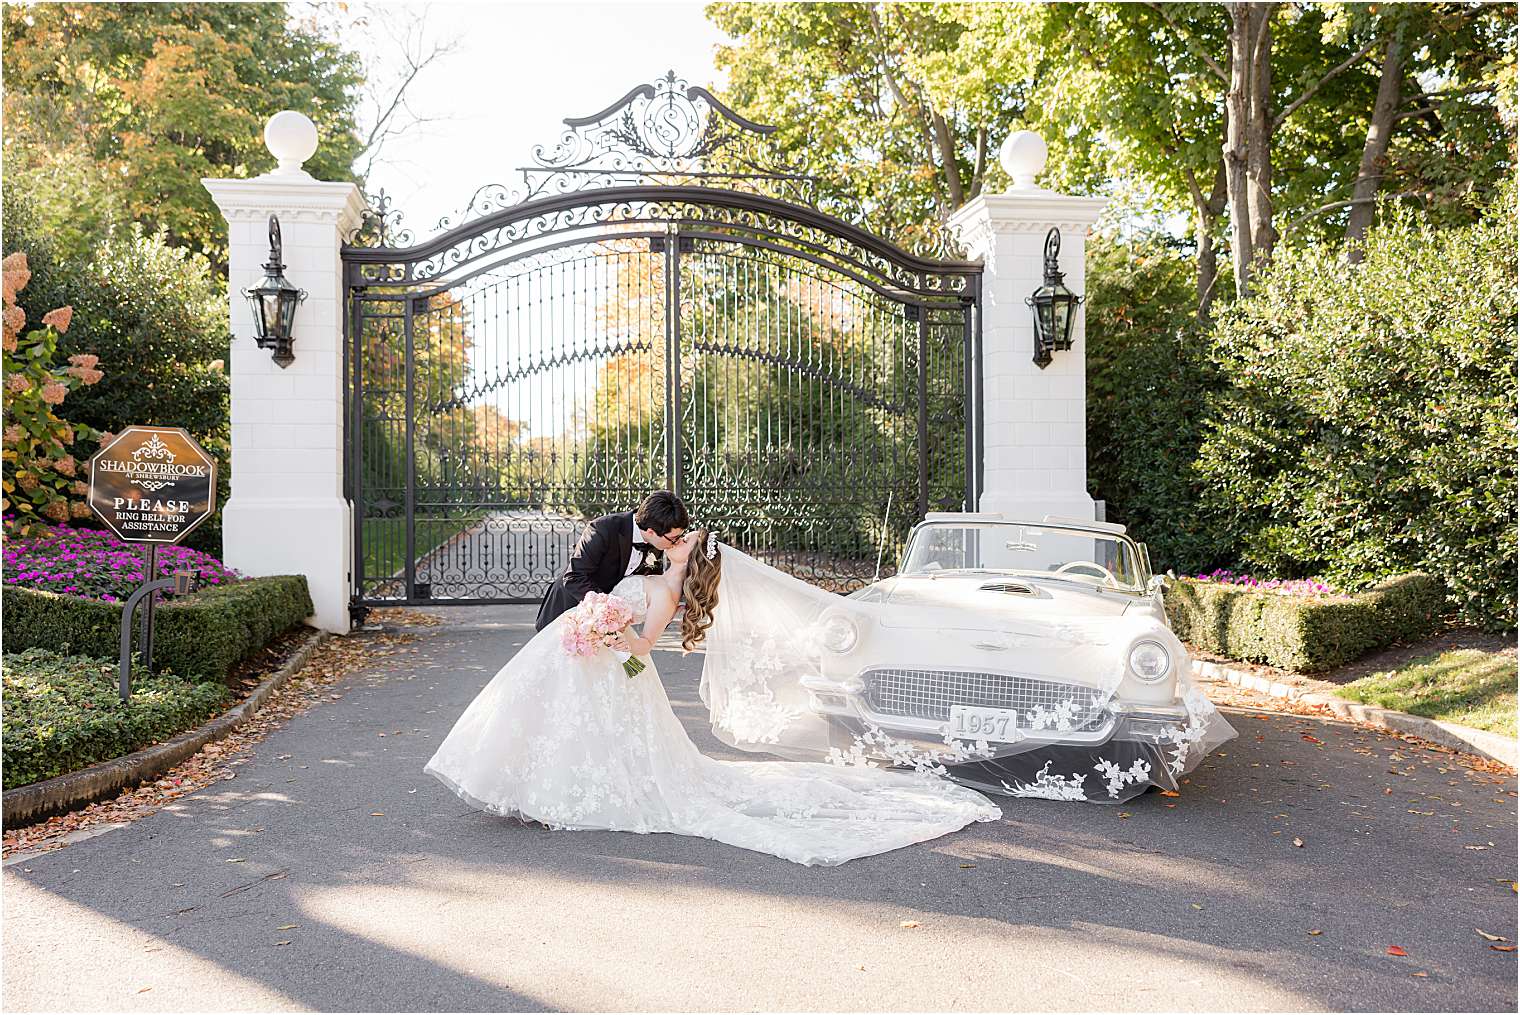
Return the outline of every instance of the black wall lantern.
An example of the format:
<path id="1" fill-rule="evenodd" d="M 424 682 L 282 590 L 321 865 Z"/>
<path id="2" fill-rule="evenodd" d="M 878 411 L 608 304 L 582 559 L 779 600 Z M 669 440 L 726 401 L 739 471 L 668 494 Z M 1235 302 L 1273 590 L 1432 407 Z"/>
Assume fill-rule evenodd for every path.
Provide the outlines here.
<path id="1" fill-rule="evenodd" d="M 279 222 L 276 216 L 271 215 L 268 221 L 270 249 L 270 260 L 264 265 L 265 277 L 258 287 L 244 290 L 244 294 L 253 307 L 257 347 L 274 349 L 273 360 L 283 369 L 292 362 L 293 323 L 297 305 L 307 297 L 306 291 L 297 289 L 283 276 L 282 246 Z"/>
<path id="2" fill-rule="evenodd" d="M 1047 234 L 1044 249 L 1044 281 L 1031 297 L 1026 298 L 1026 305 L 1033 307 L 1035 323 L 1035 349 L 1033 359 L 1043 370 L 1051 361 L 1053 351 L 1070 349 L 1072 345 L 1071 335 L 1077 308 L 1085 298 L 1076 295 L 1064 285 L 1064 275 L 1058 268 L 1058 256 L 1060 248 L 1059 229 L 1051 228 Z"/>

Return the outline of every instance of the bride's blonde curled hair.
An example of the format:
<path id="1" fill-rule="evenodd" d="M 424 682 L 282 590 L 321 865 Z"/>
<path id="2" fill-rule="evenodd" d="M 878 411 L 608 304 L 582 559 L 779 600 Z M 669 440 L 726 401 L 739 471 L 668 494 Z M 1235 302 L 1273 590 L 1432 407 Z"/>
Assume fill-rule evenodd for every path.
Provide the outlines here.
<path id="1" fill-rule="evenodd" d="M 713 554 L 710 558 L 706 552 L 711 541 L 709 531 L 699 530 L 695 546 L 689 558 L 682 588 L 683 596 L 686 606 L 681 625 L 682 645 L 686 651 L 691 651 L 705 639 L 706 632 L 713 622 L 713 613 L 718 603 L 718 587 L 721 570 L 721 549 L 713 542 Z"/>

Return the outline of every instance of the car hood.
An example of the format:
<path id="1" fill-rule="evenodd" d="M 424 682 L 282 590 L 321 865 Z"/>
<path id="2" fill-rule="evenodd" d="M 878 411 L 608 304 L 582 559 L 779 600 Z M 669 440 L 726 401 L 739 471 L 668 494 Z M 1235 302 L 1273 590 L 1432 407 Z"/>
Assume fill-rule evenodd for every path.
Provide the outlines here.
<path id="1" fill-rule="evenodd" d="M 873 613 L 878 623 L 893 628 L 997 629 L 1013 621 L 1060 623 L 1089 618 L 1121 617 L 1135 598 L 1124 594 L 1087 589 L 1073 583 L 988 574 L 970 576 L 924 577 L 894 577 L 860 590 L 849 597 L 857 601 L 879 604 Z M 1022 585 L 1032 590 L 1030 594 L 984 589 L 984 585 Z"/>

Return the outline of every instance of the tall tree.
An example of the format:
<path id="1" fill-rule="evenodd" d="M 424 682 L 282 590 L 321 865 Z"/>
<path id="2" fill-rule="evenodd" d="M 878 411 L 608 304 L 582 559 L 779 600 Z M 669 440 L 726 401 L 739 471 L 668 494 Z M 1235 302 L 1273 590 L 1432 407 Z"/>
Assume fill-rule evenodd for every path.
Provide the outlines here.
<path id="1" fill-rule="evenodd" d="M 267 116 L 287 107 L 306 111 L 316 122 L 324 142 L 307 167 L 326 179 L 354 179 L 352 165 L 361 145 L 355 129 L 356 94 L 361 75 L 360 59 L 329 40 L 288 20 L 284 4 L 150 3 L 6 4 L 0 28 L 6 59 L 4 152 L 8 178 L 22 181 L 78 259 L 107 231 L 138 222 L 151 232 L 163 231 L 171 244 L 207 255 L 219 270 L 226 263 L 221 216 L 198 180 L 207 176 L 250 176 L 274 167 L 260 137 Z"/>

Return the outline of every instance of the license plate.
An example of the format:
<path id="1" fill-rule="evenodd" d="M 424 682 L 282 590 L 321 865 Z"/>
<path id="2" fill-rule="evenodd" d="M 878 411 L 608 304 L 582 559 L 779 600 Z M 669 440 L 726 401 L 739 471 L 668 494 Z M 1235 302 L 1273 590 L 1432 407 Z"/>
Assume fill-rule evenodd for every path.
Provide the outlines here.
<path id="1" fill-rule="evenodd" d="M 1024 739 L 1024 735 L 1018 730 L 1018 711 L 1009 709 L 987 708 L 959 705 L 951 706 L 947 731 L 950 736 L 958 739 L 981 740 L 1000 742 L 1014 742 Z"/>

